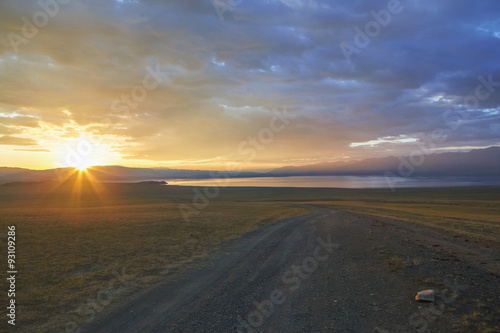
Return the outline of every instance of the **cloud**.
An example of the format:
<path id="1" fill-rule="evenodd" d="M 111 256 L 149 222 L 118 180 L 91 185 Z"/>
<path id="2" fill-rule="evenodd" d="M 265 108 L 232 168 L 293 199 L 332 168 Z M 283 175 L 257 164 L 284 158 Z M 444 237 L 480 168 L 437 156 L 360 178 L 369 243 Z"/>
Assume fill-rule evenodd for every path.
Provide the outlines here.
<path id="1" fill-rule="evenodd" d="M 14 151 L 32 152 L 51 152 L 50 150 L 46 149 L 14 149 Z"/>
<path id="2" fill-rule="evenodd" d="M 4 125 L 5 126 L 26 127 L 39 127 L 38 119 L 33 117 L 20 116 L 17 116 L 13 117 L 0 117 L 0 124 Z"/>
<path id="3" fill-rule="evenodd" d="M 26 146 L 37 145 L 37 144 L 36 140 L 28 138 L 12 137 L 14 136 L 12 136 L 5 135 L 0 137 L 0 144 L 3 145 L 9 145 Z"/>
<path id="4" fill-rule="evenodd" d="M 15 52 L 8 38 L 0 39 L 0 114 L 18 113 L 23 116 L 0 118 L 0 134 L 19 135 L 35 142 L 43 141 L 50 149 L 84 133 L 97 135 L 123 159 L 116 162 L 131 165 L 168 165 L 173 161 L 207 161 L 205 166 L 217 168 L 217 163 L 237 158 L 237 145 L 266 126 L 274 108 L 288 107 L 292 122 L 265 150 L 260 151 L 253 166 L 285 163 L 289 160 L 311 161 L 315 159 L 374 156 L 412 151 L 414 142 L 401 142 L 396 145 L 355 145 L 385 138 L 422 137 L 438 128 L 451 129 L 447 141 L 439 144 L 439 149 L 460 146 L 485 146 L 496 144 L 500 135 L 500 120 L 496 112 L 500 107 L 500 86 L 493 85 L 489 96 L 473 107 L 463 105 L 479 84 L 478 77 L 492 75 L 493 82 L 500 82 L 499 3 L 482 0 L 472 6 L 464 0 L 422 1 L 401 1 L 403 10 L 348 63 L 339 45 L 343 42 L 352 43 L 356 33 L 354 27 L 363 28 L 374 19 L 371 13 L 386 10 L 388 1 L 264 0 L 234 2 L 234 8 L 225 12 L 221 21 L 211 1 L 169 1 L 165 0 L 123 1 L 74 1 L 64 4 L 53 18 Z M 4 37 L 11 33 L 22 35 L 23 17 L 30 19 L 41 9 L 37 2 L 7 0 L 0 3 L 0 30 Z M 154 88 L 139 96 L 149 69 L 156 66 L 166 75 Z M 457 128 L 443 116 L 449 111 L 460 109 L 465 116 Z M 128 97 L 133 103 L 113 109 L 111 105 Z"/>

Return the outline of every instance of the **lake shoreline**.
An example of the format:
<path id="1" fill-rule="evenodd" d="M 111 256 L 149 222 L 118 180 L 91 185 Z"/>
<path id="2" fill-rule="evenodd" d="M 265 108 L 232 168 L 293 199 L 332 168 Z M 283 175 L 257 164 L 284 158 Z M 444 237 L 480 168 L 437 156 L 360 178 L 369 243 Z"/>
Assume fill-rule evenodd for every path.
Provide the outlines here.
<path id="1" fill-rule="evenodd" d="M 167 180 L 168 185 L 191 186 L 244 187 L 282 187 L 305 188 L 346 188 L 357 189 L 418 188 L 449 187 L 483 187 L 500 186 L 500 177 L 494 177 L 399 177 L 369 176 L 290 176 L 288 177 L 254 177 L 250 178 L 204 179 L 175 179 Z"/>

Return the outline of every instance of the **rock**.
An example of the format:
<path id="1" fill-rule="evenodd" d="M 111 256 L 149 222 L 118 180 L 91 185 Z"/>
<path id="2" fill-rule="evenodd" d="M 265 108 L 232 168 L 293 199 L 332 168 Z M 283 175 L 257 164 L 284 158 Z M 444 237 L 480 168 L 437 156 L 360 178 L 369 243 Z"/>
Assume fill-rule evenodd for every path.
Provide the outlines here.
<path id="1" fill-rule="evenodd" d="M 434 290 L 425 290 L 418 292 L 416 296 L 415 297 L 415 301 L 427 301 L 431 302 L 435 301 L 435 299 Z"/>

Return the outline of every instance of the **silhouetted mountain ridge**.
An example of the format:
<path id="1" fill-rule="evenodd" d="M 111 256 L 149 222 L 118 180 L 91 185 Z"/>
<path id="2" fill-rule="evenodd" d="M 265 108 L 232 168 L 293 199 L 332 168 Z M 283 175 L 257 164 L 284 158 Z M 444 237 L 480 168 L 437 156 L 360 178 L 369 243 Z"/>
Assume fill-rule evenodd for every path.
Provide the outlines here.
<path id="1" fill-rule="evenodd" d="M 241 172 L 234 174 L 232 178 L 253 177 L 275 177 L 298 176 L 331 175 L 376 175 L 380 176 L 390 173 L 397 176 L 408 177 L 414 177 L 423 176 L 427 177 L 460 176 L 500 176 L 500 147 L 491 147 L 489 148 L 472 150 L 468 152 L 448 152 L 425 155 L 400 157 L 392 156 L 368 159 L 315 164 L 304 166 L 287 166 L 264 173 L 250 172 Z M 156 180 L 187 179 L 209 179 L 218 172 L 203 170 L 188 170 L 163 168 L 159 169 L 145 168 L 132 168 L 120 166 L 96 166 L 89 169 L 86 179 L 103 182 L 126 182 Z M 61 168 L 45 170 L 32 170 L 20 168 L 0 167 L 0 184 L 26 182 L 61 181 L 76 177 L 75 168 Z"/>
<path id="2" fill-rule="evenodd" d="M 160 169 L 140 168 L 132 168 L 120 166 L 95 166 L 87 169 L 84 180 L 89 180 L 103 182 L 127 182 L 155 180 L 184 179 L 210 179 L 213 171 L 203 170 L 192 170 L 172 169 L 164 168 Z M 34 170 L 19 168 L 14 168 L 0 167 L 0 185 L 9 183 L 28 182 L 63 181 L 78 177 L 78 174 L 73 167 L 42 170 Z M 254 177 L 259 176 L 262 174 L 250 172 L 239 172 L 238 177 Z"/>
<path id="3" fill-rule="evenodd" d="M 468 152 L 449 152 L 430 154 L 426 155 L 424 154 L 412 156 L 391 156 L 379 158 L 372 158 L 354 161 L 325 163 L 316 164 L 304 166 L 289 166 L 276 169 L 266 173 L 266 176 L 300 176 L 323 175 L 383 175 L 387 172 L 405 177 L 412 176 L 500 176 L 500 147 L 488 147 L 490 148 L 472 150 Z"/>

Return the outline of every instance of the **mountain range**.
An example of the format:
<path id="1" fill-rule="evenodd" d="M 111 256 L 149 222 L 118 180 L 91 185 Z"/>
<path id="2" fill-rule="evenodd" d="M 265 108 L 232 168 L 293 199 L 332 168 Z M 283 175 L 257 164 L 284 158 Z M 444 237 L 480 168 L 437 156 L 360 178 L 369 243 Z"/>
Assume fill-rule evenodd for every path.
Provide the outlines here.
<path id="1" fill-rule="evenodd" d="M 240 172 L 231 177 L 275 177 L 329 175 L 376 175 L 381 176 L 389 173 L 396 176 L 406 177 L 481 176 L 500 176 L 500 147 L 491 147 L 483 149 L 477 149 L 466 152 L 450 152 L 409 156 L 394 156 L 308 165 L 304 166 L 287 166 L 263 173 L 253 172 Z M 129 182 L 149 180 L 188 179 L 208 179 L 218 172 L 204 170 L 190 170 L 162 168 L 158 169 L 144 168 L 133 168 L 118 166 L 96 166 L 88 169 L 91 179 L 103 182 Z M 0 185 L 15 182 L 28 182 L 59 181 L 75 176 L 74 168 L 60 168 L 44 170 L 33 170 L 20 168 L 0 167 Z"/>
<path id="2" fill-rule="evenodd" d="M 203 170 L 189 170 L 162 168 L 158 169 L 144 168 L 132 168 L 120 166 L 94 166 L 87 169 L 84 178 L 102 182 L 136 182 L 148 180 L 188 179 L 207 179 L 212 178 L 211 175 L 218 172 Z M 0 167 L 0 185 L 9 183 L 26 182 L 61 181 L 77 177 L 78 175 L 73 167 L 60 168 L 44 170 L 33 170 L 20 168 Z M 260 174 L 252 172 L 239 172 L 238 177 L 251 177 L 260 176 Z"/>
<path id="3" fill-rule="evenodd" d="M 341 162 L 325 163 L 303 166 L 289 166 L 277 169 L 267 173 L 266 175 L 275 177 L 284 176 L 338 175 L 383 175 L 388 172 L 403 177 L 427 177 L 460 176 L 500 176 L 500 147 L 495 146 L 483 149 L 477 149 L 466 152 L 449 152 L 430 154 L 421 154 L 413 156 L 393 156 Z"/>

